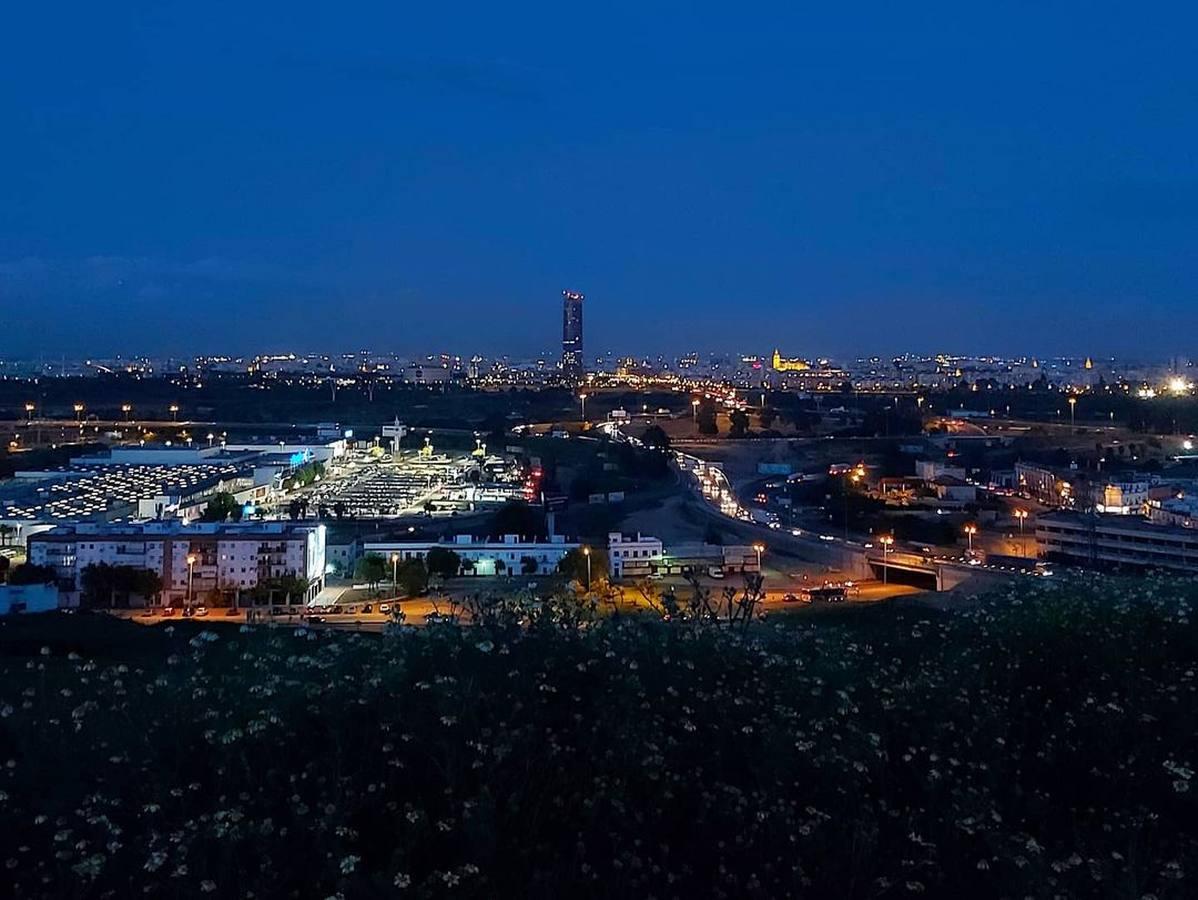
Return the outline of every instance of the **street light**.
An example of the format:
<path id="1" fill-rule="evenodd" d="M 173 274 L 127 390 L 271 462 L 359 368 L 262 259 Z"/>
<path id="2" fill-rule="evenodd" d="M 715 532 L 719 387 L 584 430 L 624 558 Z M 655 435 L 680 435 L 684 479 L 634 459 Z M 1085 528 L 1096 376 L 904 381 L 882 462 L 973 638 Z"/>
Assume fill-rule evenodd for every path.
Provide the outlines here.
<path id="1" fill-rule="evenodd" d="M 579 394 L 579 399 L 581 403 L 581 408 L 582 420 L 585 425 L 586 420 L 586 404 L 587 394 L 584 392 Z"/>
<path id="2" fill-rule="evenodd" d="M 391 559 L 393 570 L 393 597 L 397 597 L 397 568 L 399 557 L 398 551 L 391 554 Z"/>
<path id="3" fill-rule="evenodd" d="M 188 576 L 187 597 L 185 608 L 190 613 L 193 599 L 193 582 L 194 568 L 197 558 L 194 554 L 189 554 L 186 558 L 188 569 Z"/>
<path id="4" fill-rule="evenodd" d="M 752 549 L 756 552 L 757 567 L 759 574 L 761 571 L 762 554 L 765 549 L 764 545 L 760 543 L 756 543 L 752 545 Z"/>
<path id="5" fill-rule="evenodd" d="M 1071 427 L 1074 427 L 1075 423 L 1075 409 L 1077 402 L 1077 396 L 1070 396 L 1068 399 L 1068 403 L 1070 408 L 1071 418 Z"/>
<path id="6" fill-rule="evenodd" d="M 889 549 L 894 542 L 893 536 L 887 535 L 882 535 L 879 540 L 883 547 L 883 575 L 884 585 L 888 583 L 888 572 L 887 561 Z"/>
<path id="7" fill-rule="evenodd" d="M 179 406 L 176 404 L 171 404 L 169 407 L 169 412 L 171 413 L 172 421 L 177 421 L 177 414 L 179 411 Z"/>
<path id="8" fill-rule="evenodd" d="M 977 526 L 973 524 L 967 524 L 964 528 L 964 532 L 966 533 L 968 541 L 968 549 L 970 554 L 972 554 L 972 543 L 973 537 L 978 531 Z"/>
<path id="9" fill-rule="evenodd" d="M 1020 555 L 1026 555 L 1026 547 L 1023 539 L 1024 535 L 1024 524 L 1029 515 L 1028 511 L 1023 509 L 1015 509 L 1013 515 L 1019 523 L 1020 537 Z"/>
<path id="10" fill-rule="evenodd" d="M 591 584 L 591 548 L 588 546 L 583 546 L 582 551 L 586 560 L 587 573 L 586 582 L 586 589 L 589 593 Z"/>
<path id="11" fill-rule="evenodd" d="M 82 414 L 85 408 L 84 404 L 80 403 L 75 403 L 73 407 L 75 413 L 78 421 L 81 423 Z"/>
<path id="12" fill-rule="evenodd" d="M 691 402 L 692 408 L 692 416 L 693 422 L 697 423 L 697 411 L 699 407 L 700 403 L 699 398 L 693 398 Z"/>
<path id="13" fill-rule="evenodd" d="M 27 414 L 27 421 L 31 423 L 33 414 L 36 409 L 36 407 L 34 403 L 29 402 L 24 405 L 24 408 Z"/>
<path id="14" fill-rule="evenodd" d="M 124 414 L 125 420 L 126 422 L 130 421 L 130 416 L 132 409 L 131 404 L 126 403 L 121 405 L 121 409 Z"/>

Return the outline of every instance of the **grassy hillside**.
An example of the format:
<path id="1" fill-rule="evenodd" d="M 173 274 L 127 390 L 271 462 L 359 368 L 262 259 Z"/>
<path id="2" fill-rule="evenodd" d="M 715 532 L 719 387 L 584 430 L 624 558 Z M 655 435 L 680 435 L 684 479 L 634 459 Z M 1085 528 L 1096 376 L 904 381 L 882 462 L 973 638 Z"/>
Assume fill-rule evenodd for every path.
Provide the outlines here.
<path id="1" fill-rule="evenodd" d="M 673 623 L 607 620 L 579 630 L 545 616 L 527 629 L 438 627 L 386 637 L 210 627 L 154 629 L 80 616 L 0 624 L 0 860 L 16 897 L 863 897 L 1190 897 L 1198 874 L 1198 696 L 1198 632 L 1190 614 L 1194 586 L 1141 580 L 1029 585 L 956 614 L 878 608 L 863 614 L 770 623 L 743 634 Z"/>

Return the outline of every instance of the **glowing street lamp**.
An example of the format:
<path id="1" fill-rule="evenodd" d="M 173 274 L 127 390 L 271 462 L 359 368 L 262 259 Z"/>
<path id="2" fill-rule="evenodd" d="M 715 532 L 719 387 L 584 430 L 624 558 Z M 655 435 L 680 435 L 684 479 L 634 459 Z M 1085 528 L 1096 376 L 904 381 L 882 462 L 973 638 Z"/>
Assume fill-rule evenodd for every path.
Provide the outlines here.
<path id="1" fill-rule="evenodd" d="M 130 417 L 132 409 L 131 404 L 125 403 L 121 407 L 126 422 L 130 421 Z"/>
<path id="2" fill-rule="evenodd" d="M 756 554 L 758 572 L 761 572 L 762 554 L 765 549 L 764 545 L 760 543 L 756 543 L 752 545 L 752 547 Z"/>
<path id="3" fill-rule="evenodd" d="M 978 531 L 977 525 L 971 524 L 967 524 L 964 528 L 964 532 L 966 533 L 968 541 L 968 549 L 971 555 L 972 553 L 972 543 L 973 537 Z"/>
<path id="4" fill-rule="evenodd" d="M 215 434 L 211 432 L 207 434 L 208 447 L 211 447 L 215 439 Z"/>
<path id="5" fill-rule="evenodd" d="M 584 392 L 579 394 L 579 399 L 581 403 L 581 410 L 582 420 L 584 423 L 587 421 L 586 416 L 586 404 L 587 394 Z"/>
<path id="6" fill-rule="evenodd" d="M 692 416 L 693 422 L 697 423 L 697 411 L 699 407 L 700 403 L 699 398 L 695 398 L 691 400 L 692 410 Z"/>
<path id="7" fill-rule="evenodd" d="M 27 415 L 27 421 L 31 422 L 33 413 L 36 409 L 35 403 L 29 402 L 24 404 L 24 408 Z"/>
<path id="8" fill-rule="evenodd" d="M 1070 408 L 1071 420 L 1071 427 L 1075 426 L 1075 410 L 1077 402 L 1077 396 L 1070 396 L 1068 399 L 1068 403 Z"/>
<path id="9" fill-rule="evenodd" d="M 1029 511 L 1022 509 L 1015 509 L 1012 515 L 1018 520 L 1021 538 L 1024 532 L 1024 524 L 1029 515 Z"/>
<path id="10" fill-rule="evenodd" d="M 171 404 L 169 407 L 169 412 L 171 413 L 172 421 L 176 421 L 179 410 L 179 406 L 176 404 Z"/>
<path id="11" fill-rule="evenodd" d="M 398 552 L 393 552 L 390 558 L 392 563 L 393 573 L 393 596 L 398 597 L 397 586 L 397 569 L 399 558 Z"/>
<path id="12" fill-rule="evenodd" d="M 76 403 L 72 406 L 76 415 L 77 421 L 81 423 L 82 414 L 85 408 L 84 404 L 80 403 Z"/>
<path id="13" fill-rule="evenodd" d="M 586 580 L 586 590 L 589 592 L 591 584 L 591 548 L 588 546 L 583 546 L 582 551 L 586 560 L 587 575 Z"/>
<path id="14" fill-rule="evenodd" d="M 883 577 L 884 585 L 888 583 L 888 572 L 887 559 L 890 548 L 894 542 L 893 536 L 889 535 L 882 535 L 879 540 L 883 547 Z"/>

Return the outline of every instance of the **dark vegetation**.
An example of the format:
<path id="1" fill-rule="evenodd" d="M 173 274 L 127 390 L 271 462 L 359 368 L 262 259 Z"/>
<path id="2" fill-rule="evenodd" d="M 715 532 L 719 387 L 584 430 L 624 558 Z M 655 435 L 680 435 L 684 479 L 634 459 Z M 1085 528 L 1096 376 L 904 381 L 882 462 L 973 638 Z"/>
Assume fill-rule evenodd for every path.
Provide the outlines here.
<path id="1" fill-rule="evenodd" d="M 443 625 L 380 637 L 261 628 L 141 627 L 88 615 L 16 618 L 0 624 L 0 833 L 9 897 L 784 897 L 1190 897 L 1198 853 L 1194 760 L 1198 753 L 1198 628 L 1192 618 L 1194 585 L 1141 580 L 1028 585 L 955 614 L 886 607 L 733 629 L 624 616 L 594 620 L 558 604 L 534 604 L 474 627 Z"/>

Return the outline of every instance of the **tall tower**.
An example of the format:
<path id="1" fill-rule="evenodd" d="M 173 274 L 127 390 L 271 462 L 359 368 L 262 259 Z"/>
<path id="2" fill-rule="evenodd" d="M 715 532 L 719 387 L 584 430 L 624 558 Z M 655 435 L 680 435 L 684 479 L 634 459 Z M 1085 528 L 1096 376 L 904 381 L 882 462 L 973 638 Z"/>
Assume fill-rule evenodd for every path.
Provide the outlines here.
<path id="1" fill-rule="evenodd" d="M 583 326 L 583 304 L 584 296 L 580 293 L 563 290 L 563 320 L 561 365 L 563 373 L 570 376 L 580 376 L 584 373 Z"/>

